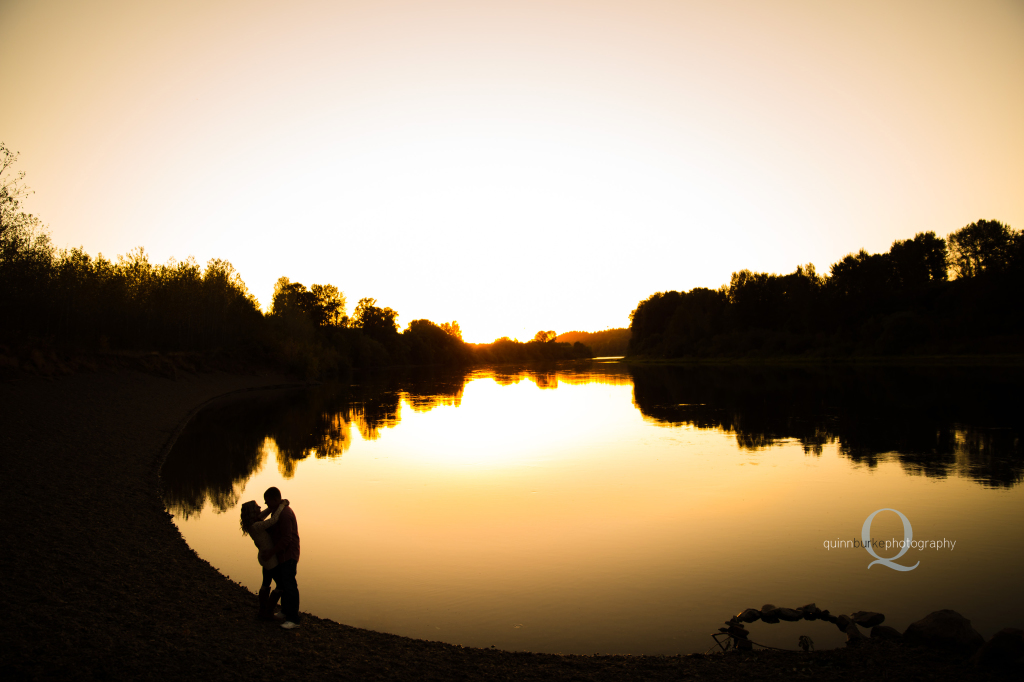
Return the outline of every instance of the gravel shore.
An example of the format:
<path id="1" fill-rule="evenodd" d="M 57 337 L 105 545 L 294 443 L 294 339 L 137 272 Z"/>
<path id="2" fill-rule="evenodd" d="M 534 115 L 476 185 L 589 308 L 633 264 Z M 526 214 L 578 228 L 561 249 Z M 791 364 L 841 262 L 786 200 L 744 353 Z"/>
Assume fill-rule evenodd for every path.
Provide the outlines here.
<path id="1" fill-rule="evenodd" d="M 175 433 L 203 403 L 226 393 L 294 382 L 281 375 L 178 372 L 169 376 L 117 368 L 52 377 L 17 375 L 0 382 L 0 450 L 2 454 L 0 534 L 4 545 L 0 558 L 8 607 L 0 622 L 0 675 L 5 679 L 176 679 L 515 680 L 731 680 L 787 677 L 823 680 L 884 679 L 974 680 L 999 679 L 1020 672 L 977 669 L 968 663 L 928 651 L 875 643 L 856 649 L 806 654 L 768 651 L 724 656 L 566 656 L 467 648 L 367 631 L 311 616 L 293 633 L 254 619 L 257 597 L 219 573 L 186 545 L 159 497 L 159 464 Z M 720 624 L 708 623 L 709 634 Z"/>

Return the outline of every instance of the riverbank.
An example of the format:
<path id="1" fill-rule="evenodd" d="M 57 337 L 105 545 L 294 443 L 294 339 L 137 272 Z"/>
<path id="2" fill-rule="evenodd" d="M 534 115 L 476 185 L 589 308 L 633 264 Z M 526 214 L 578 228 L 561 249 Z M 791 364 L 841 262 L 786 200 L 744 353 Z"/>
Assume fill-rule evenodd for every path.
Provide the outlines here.
<path id="1" fill-rule="evenodd" d="M 0 520 L 5 550 L 0 553 L 8 609 L 0 623 L 0 671 L 6 679 L 269 679 L 424 679 L 610 680 L 747 679 L 782 675 L 827 680 L 892 679 L 983 680 L 994 674 L 930 651 L 873 643 L 858 649 L 814 653 L 765 652 L 725 656 L 565 656 L 466 648 L 362 630 L 311 616 L 293 633 L 253 620 L 257 597 L 222 575 L 188 547 L 167 513 L 159 496 L 158 462 L 176 431 L 199 406 L 218 395 L 294 382 L 289 377 L 268 373 L 162 371 L 155 365 L 151 371 L 117 368 L 74 371 L 49 377 L 18 374 L 0 383 L 0 452 L 4 453 L 0 495 L 5 508 Z"/>

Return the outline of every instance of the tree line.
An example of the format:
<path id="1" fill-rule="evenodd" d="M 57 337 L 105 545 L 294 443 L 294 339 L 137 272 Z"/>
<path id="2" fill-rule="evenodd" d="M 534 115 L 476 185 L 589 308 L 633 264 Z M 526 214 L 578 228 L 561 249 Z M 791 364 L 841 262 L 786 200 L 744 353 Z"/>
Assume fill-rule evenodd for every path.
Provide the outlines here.
<path id="1" fill-rule="evenodd" d="M 398 312 L 388 307 L 380 307 L 374 298 L 360 298 L 351 317 L 346 315 L 345 296 L 333 285 L 313 285 L 307 290 L 305 286 L 282 277 L 276 284 L 268 320 L 278 339 L 284 339 L 279 351 L 291 367 L 310 375 L 319 375 L 354 366 L 425 365 L 465 366 L 484 363 L 504 364 L 589 358 L 593 355 L 586 345 L 555 342 L 555 332 L 541 331 L 530 341 L 524 343 L 504 336 L 489 344 L 470 344 L 463 340 L 460 325 L 455 321 L 438 324 L 426 319 L 412 320 L 402 332 L 397 322 Z"/>
<path id="2" fill-rule="evenodd" d="M 1024 306 L 1020 305 L 1024 281 L 1024 233 L 996 220 L 978 220 L 941 239 L 933 232 L 920 233 L 911 239 L 896 240 L 888 252 L 871 254 L 862 249 L 833 264 L 827 275 L 818 275 L 813 265 L 799 266 L 787 276 L 743 270 L 733 273 L 729 284 L 713 290 L 699 287 L 686 292 L 672 291 L 656 293 L 639 303 L 630 316 L 629 355 L 662 358 L 940 354 L 1019 353 L 1024 339 Z"/>
<path id="3" fill-rule="evenodd" d="M 534 340 L 524 343 L 503 337 L 490 344 L 464 343 L 458 322 L 435 323 L 425 319 L 412 320 L 405 330 L 399 330 L 396 311 L 370 298 L 360 299 L 349 317 L 344 293 L 332 283 L 307 286 L 282 276 L 275 285 L 270 310 L 265 314 L 235 268 L 227 260 L 213 259 L 202 266 L 193 258 L 154 265 L 142 247 L 110 260 L 101 254 L 93 258 L 81 248 L 57 249 L 39 218 L 22 210 L 23 199 L 31 193 L 24 183 L 24 172 L 12 172 L 18 156 L 0 142 L 0 320 L 0 343 L 25 346 L 34 344 L 101 351 L 217 352 L 278 363 L 306 376 L 325 376 L 359 367 L 398 365 L 467 365 L 482 362 L 552 361 L 590 357 L 590 349 L 582 344 L 556 343 L 554 332 L 539 332 Z"/>

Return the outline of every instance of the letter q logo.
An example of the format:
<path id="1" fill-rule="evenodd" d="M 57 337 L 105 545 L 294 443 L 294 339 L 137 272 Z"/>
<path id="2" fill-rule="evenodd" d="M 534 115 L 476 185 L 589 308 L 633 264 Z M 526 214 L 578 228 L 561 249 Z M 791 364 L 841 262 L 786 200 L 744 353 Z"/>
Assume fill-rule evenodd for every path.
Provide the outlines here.
<path id="1" fill-rule="evenodd" d="M 881 564 L 898 571 L 909 571 L 915 569 L 920 562 L 916 563 L 912 566 L 905 566 L 894 562 L 904 555 L 911 546 L 913 535 L 912 527 L 907 517 L 896 509 L 884 508 L 875 511 L 868 516 L 862 527 L 862 541 L 866 550 L 875 560 L 868 564 L 869 569 L 876 564 Z M 891 511 L 897 514 L 902 520 L 904 532 L 904 537 L 901 550 L 897 555 L 891 558 L 884 558 L 877 555 L 871 543 L 871 525 L 875 516 L 882 511 Z"/>

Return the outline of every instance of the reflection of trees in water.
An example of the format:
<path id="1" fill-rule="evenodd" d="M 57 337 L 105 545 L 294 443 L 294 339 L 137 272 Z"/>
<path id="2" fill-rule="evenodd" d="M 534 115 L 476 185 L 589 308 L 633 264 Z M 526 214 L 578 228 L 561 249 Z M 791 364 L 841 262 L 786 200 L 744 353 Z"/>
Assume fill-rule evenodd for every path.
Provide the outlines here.
<path id="1" fill-rule="evenodd" d="M 187 517 L 200 511 L 207 498 L 218 513 L 237 506 L 244 482 L 263 467 L 266 456 L 267 431 L 260 427 L 273 417 L 280 394 L 257 394 L 248 394 L 245 400 L 234 399 L 200 411 L 180 435 L 162 468 L 161 478 L 166 506 L 173 512 Z"/>
<path id="2" fill-rule="evenodd" d="M 180 435 L 162 470 L 165 503 L 170 511 L 186 517 L 200 512 L 208 498 L 218 514 L 237 506 L 244 483 L 262 468 L 268 458 L 275 461 L 283 477 L 292 478 L 299 463 L 309 458 L 340 458 L 351 445 L 353 424 L 365 441 L 380 438 L 381 431 L 399 424 L 401 403 L 403 399 L 418 413 L 443 405 L 459 406 L 467 376 L 460 374 L 435 377 L 428 373 L 399 376 L 388 373 L 381 373 L 353 386 L 324 386 L 299 390 L 248 393 L 222 400 L 202 410 Z"/>
<path id="3" fill-rule="evenodd" d="M 415 412 L 425 412 L 440 406 L 448 406 L 457 407 L 461 405 L 465 385 L 468 381 L 469 375 L 464 372 L 436 373 L 426 372 L 420 372 L 411 376 L 402 384 L 405 394 L 404 399 Z"/>
<path id="4" fill-rule="evenodd" d="M 521 372 L 496 370 L 492 372 L 485 372 L 477 374 L 474 378 L 490 378 L 500 385 L 505 386 L 514 385 L 525 379 L 525 374 Z"/>
<path id="5" fill-rule="evenodd" d="M 360 403 L 355 404 L 348 408 L 346 416 L 350 421 L 356 422 L 360 434 L 364 440 L 375 440 L 380 437 L 380 430 L 384 428 L 392 428 L 400 422 L 400 394 L 392 393 Z"/>
<path id="6" fill-rule="evenodd" d="M 1020 385 L 1021 370 L 1002 368 L 845 367 L 840 369 L 719 367 L 705 366 L 669 367 L 631 366 L 634 383 L 634 404 L 652 421 L 668 424 L 687 424 L 706 429 L 721 429 L 735 434 L 739 447 L 757 451 L 789 438 L 799 441 L 807 454 L 820 455 L 825 444 L 836 443 L 841 454 L 855 462 L 874 468 L 880 461 L 895 460 L 908 472 L 936 477 L 962 475 L 991 486 L 1012 486 L 1024 479 L 1024 463 L 1019 442 L 1022 400 L 1014 387 Z"/>
<path id="7" fill-rule="evenodd" d="M 264 448 L 275 455 L 280 473 L 286 478 L 291 478 L 294 474 L 297 463 L 311 456 L 319 458 L 339 457 L 349 448 L 351 441 L 349 420 L 346 415 L 345 406 L 337 404 L 337 397 L 322 388 L 297 395 L 265 423 L 267 444 Z"/>
<path id="8" fill-rule="evenodd" d="M 382 431 L 399 424 L 403 400 L 414 412 L 426 412 L 440 406 L 460 407 L 466 383 L 473 378 L 491 377 L 505 385 L 528 379 L 540 385 L 556 386 L 560 380 L 572 383 L 602 382 L 619 384 L 631 382 L 627 374 L 594 364 L 595 370 L 584 364 L 577 368 L 475 370 L 471 373 L 419 370 L 405 373 L 383 372 L 365 375 L 359 383 L 344 387 L 323 386 L 305 390 L 248 393 L 218 402 L 197 414 L 179 438 L 161 472 L 167 508 L 185 517 L 199 512 L 208 498 L 217 513 L 236 507 L 245 482 L 270 458 L 285 478 L 293 477 L 301 461 L 311 458 L 334 458 L 342 456 L 351 445 L 353 425 L 365 441 L 380 438 Z"/>
<path id="9" fill-rule="evenodd" d="M 582 362 L 569 366 L 553 366 L 539 368 L 535 365 L 518 367 L 514 366 L 480 369 L 474 370 L 470 376 L 473 379 L 488 378 L 503 386 L 513 385 L 525 380 L 531 380 L 539 389 L 556 389 L 560 383 L 575 385 L 594 383 L 613 385 L 632 385 L 632 379 L 620 363 Z"/>
<path id="10" fill-rule="evenodd" d="M 271 458 L 286 479 L 293 476 L 299 463 L 310 458 L 339 458 L 350 448 L 353 426 L 364 440 L 373 440 L 400 422 L 402 401 L 416 412 L 461 404 L 466 382 L 487 377 L 504 386 L 528 380 L 541 388 L 589 383 L 634 386 L 634 404 L 647 419 L 664 424 L 682 424 L 732 432 L 741 448 L 759 451 L 789 438 L 799 441 L 808 455 L 821 455 L 825 446 L 835 443 L 841 455 L 870 468 L 886 460 L 898 461 L 908 472 L 935 477 L 965 476 L 990 486 L 1012 486 L 1022 481 L 1024 469 L 1019 440 L 1021 421 L 1020 370 L 848 367 L 843 369 L 640 366 L 626 370 L 622 364 L 582 363 L 574 366 L 477 369 L 469 373 L 429 372 L 375 374 L 350 387 L 323 386 L 305 390 L 248 393 L 202 410 L 182 433 L 162 470 L 167 508 L 186 517 L 201 510 L 207 498 L 218 513 L 237 506 L 244 483 Z"/>
<path id="11" fill-rule="evenodd" d="M 280 473 L 287 479 L 294 475 L 297 463 L 311 456 L 318 458 L 334 458 L 342 456 L 351 445 L 350 427 L 352 419 L 344 412 L 332 413 L 326 410 L 310 420 L 296 420 L 266 437 L 264 445 L 265 456 L 272 456 L 277 462 Z"/>
<path id="12" fill-rule="evenodd" d="M 261 469 L 268 458 L 276 460 L 278 469 L 285 478 L 293 477 L 298 463 L 310 457 L 325 458 L 342 456 L 351 444 L 351 423 L 362 424 L 362 416 L 353 419 L 352 397 L 333 388 L 319 387 L 308 390 L 302 390 L 249 393 L 216 403 L 197 414 L 182 433 L 168 457 L 161 473 L 165 502 L 170 510 L 186 517 L 199 512 L 208 498 L 217 513 L 236 507 L 244 482 Z"/>
<path id="13" fill-rule="evenodd" d="M 539 389 L 554 389 L 558 387 L 558 373 L 554 371 L 537 371 L 535 372 L 529 372 L 529 377 Z"/>
<path id="14" fill-rule="evenodd" d="M 862 445 L 850 446 L 840 443 L 840 452 L 854 461 L 874 466 L 880 461 L 897 460 L 907 472 L 934 477 L 960 476 L 967 477 L 994 487 L 1012 486 L 1024 480 L 1024 462 L 1021 458 L 1019 436 L 1016 429 L 975 427 L 963 423 L 937 427 L 934 431 L 922 431 L 896 441 L 896 447 L 883 449 L 884 444 L 874 447 Z"/>

